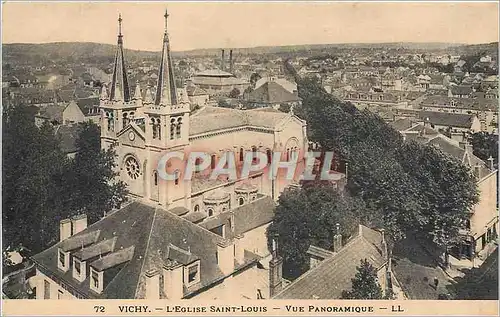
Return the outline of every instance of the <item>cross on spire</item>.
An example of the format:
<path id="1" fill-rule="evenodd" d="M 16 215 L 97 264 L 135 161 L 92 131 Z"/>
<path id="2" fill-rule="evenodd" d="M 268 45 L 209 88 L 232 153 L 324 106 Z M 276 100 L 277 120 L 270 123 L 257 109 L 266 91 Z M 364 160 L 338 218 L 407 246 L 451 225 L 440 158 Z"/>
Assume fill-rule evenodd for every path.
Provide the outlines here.
<path id="1" fill-rule="evenodd" d="M 165 19 L 165 32 L 167 32 L 168 24 L 168 18 L 169 16 L 168 11 L 166 8 L 164 17 Z"/>
<path id="2" fill-rule="evenodd" d="M 122 36 L 122 22 L 123 20 L 121 16 L 121 14 L 120 12 L 118 20 L 119 24 L 119 36 Z"/>

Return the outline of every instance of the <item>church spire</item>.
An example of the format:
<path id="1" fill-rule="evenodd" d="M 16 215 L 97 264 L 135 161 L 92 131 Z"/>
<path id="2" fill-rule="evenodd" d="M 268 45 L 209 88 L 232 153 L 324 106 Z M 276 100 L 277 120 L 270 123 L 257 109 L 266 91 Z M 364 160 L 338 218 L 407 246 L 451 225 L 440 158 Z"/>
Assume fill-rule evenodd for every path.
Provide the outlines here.
<path id="1" fill-rule="evenodd" d="M 168 13 L 169 12 L 165 11 L 165 30 L 163 40 L 163 44 L 161 60 L 159 70 L 157 87 L 155 99 L 155 105 L 175 105 L 178 103 L 176 91 L 175 81 L 173 71 L 173 65 L 171 56 L 170 51 L 170 46 L 168 34 Z"/>
<path id="2" fill-rule="evenodd" d="M 111 85 L 110 90 L 109 97 L 111 101 L 122 101 L 126 102 L 130 101 L 130 89 L 128 83 L 126 68 L 124 59 L 123 48 L 122 21 L 121 13 L 118 20 L 119 24 L 119 28 L 117 45 L 117 49 L 114 62 L 114 66 Z"/>

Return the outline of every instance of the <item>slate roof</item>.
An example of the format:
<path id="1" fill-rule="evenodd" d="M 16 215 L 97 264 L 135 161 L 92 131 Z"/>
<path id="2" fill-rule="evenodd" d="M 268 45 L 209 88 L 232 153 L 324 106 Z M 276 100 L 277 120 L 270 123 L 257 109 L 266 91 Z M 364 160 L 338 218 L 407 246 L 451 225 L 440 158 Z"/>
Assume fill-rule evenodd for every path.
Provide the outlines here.
<path id="1" fill-rule="evenodd" d="M 99 97 L 89 97 L 87 98 L 81 98 L 77 100 L 77 104 L 80 109 L 85 116 L 87 116 L 91 113 L 89 113 L 90 109 L 95 109 L 99 107 L 99 103 L 100 103 Z M 97 115 L 100 113 L 99 112 L 93 114 L 93 115 Z"/>
<path id="2" fill-rule="evenodd" d="M 493 110 L 497 109 L 498 105 L 498 100 L 492 99 L 488 99 L 483 97 L 473 98 L 456 98 L 439 95 L 435 95 L 431 96 L 427 96 L 421 103 L 422 106 L 433 107 L 452 108 L 461 109 L 480 110 L 478 111 L 487 110 Z"/>
<path id="3" fill-rule="evenodd" d="M 386 261 L 382 255 L 382 237 L 380 233 L 376 231 L 360 225 L 357 235 L 344 245 L 337 253 L 321 262 L 315 267 L 304 274 L 297 279 L 281 292 L 276 295 L 273 299 L 311 299 L 315 297 L 319 299 L 339 299 L 343 290 L 350 290 L 352 285 L 351 279 L 354 278 L 361 260 L 365 259 L 377 269 L 381 267 Z"/>
<path id="4" fill-rule="evenodd" d="M 208 92 L 207 92 L 203 89 L 197 86 L 193 85 L 190 85 L 186 87 L 187 92 L 188 96 L 195 96 L 208 95 Z"/>
<path id="5" fill-rule="evenodd" d="M 224 277 L 217 263 L 217 245 L 227 242 L 222 237 L 165 210 L 146 205 L 139 202 L 133 202 L 103 219 L 91 225 L 86 229 L 72 237 L 57 244 L 34 256 L 33 260 L 40 270 L 57 281 L 62 281 L 85 298 L 131 299 L 136 298 L 145 298 L 145 273 L 151 269 L 158 269 L 173 262 L 188 264 L 200 259 L 200 282 L 183 290 L 186 296 Z M 57 251 L 60 246 L 81 257 L 91 257 L 87 262 L 99 270 L 104 270 L 105 278 L 105 283 L 102 295 L 90 290 L 89 274 L 84 282 L 80 283 L 72 277 L 72 268 L 67 272 L 63 272 L 57 268 Z M 245 227 L 255 225 L 253 218 L 246 215 L 240 221 L 252 220 L 241 225 Z M 92 258 L 98 248 L 110 252 L 100 257 Z M 259 258 L 254 256 L 246 257 L 247 264 Z M 253 208 L 260 209 L 258 202 Z M 82 240 L 84 246 L 82 250 Z"/>
<path id="6" fill-rule="evenodd" d="M 59 139 L 60 145 L 61 150 L 66 154 L 73 153 L 77 152 L 76 143 L 79 133 L 80 129 L 80 125 L 62 125 L 57 127 L 55 134 L 57 139 Z"/>
<path id="7" fill-rule="evenodd" d="M 453 95 L 468 95 L 472 93 L 473 91 L 471 86 L 468 86 L 460 85 L 458 86 L 453 86 L 450 88 Z"/>
<path id="8" fill-rule="evenodd" d="M 232 128 L 245 127 L 251 126 L 270 129 L 274 129 L 279 123 L 290 115 L 290 114 L 279 112 L 265 111 L 254 111 L 233 109 L 207 106 L 201 109 L 195 114 L 190 117 L 190 134 L 191 136 L 209 132 Z"/>
<path id="9" fill-rule="evenodd" d="M 427 121 L 427 117 L 429 119 L 428 122 L 434 125 L 447 126 L 463 128 L 470 128 L 472 125 L 475 116 L 467 114 L 449 113 L 445 112 L 425 111 L 421 111 L 419 114 L 419 118 L 422 120 Z"/>
<path id="10" fill-rule="evenodd" d="M 53 122 L 55 120 L 62 124 L 63 114 L 63 113 L 67 105 L 60 105 L 55 104 L 51 105 L 48 105 L 40 109 L 37 115 L 37 117 L 43 118 Z"/>
<path id="11" fill-rule="evenodd" d="M 401 118 L 389 123 L 389 125 L 393 127 L 395 130 L 399 131 L 403 131 L 408 129 L 412 127 L 414 124 L 413 120 L 412 120 L 408 118 Z"/>
<path id="12" fill-rule="evenodd" d="M 262 84 L 261 86 L 249 93 L 248 97 L 246 98 L 249 102 L 271 104 L 277 104 L 291 102 L 296 102 L 301 101 L 299 97 L 290 92 L 282 86 L 277 83 L 273 81 Z"/>

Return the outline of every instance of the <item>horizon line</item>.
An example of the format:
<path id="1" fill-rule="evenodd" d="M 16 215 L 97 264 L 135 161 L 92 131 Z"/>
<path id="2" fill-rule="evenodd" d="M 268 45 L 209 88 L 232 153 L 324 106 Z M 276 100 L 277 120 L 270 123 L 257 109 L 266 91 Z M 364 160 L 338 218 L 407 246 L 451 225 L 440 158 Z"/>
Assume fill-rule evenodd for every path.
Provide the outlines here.
<path id="1" fill-rule="evenodd" d="M 172 50 L 172 52 L 182 53 L 183 52 L 191 52 L 203 50 L 231 49 L 236 50 L 243 50 L 264 48 L 283 47 L 306 46 L 338 45 L 381 45 L 388 44 L 386 45 L 403 44 L 439 44 L 457 46 L 480 45 L 485 45 L 499 43 L 498 41 L 475 43 L 453 42 L 446 42 L 436 41 L 432 42 L 418 41 L 396 41 L 394 42 L 350 42 L 328 43 L 317 43 L 295 44 L 266 45 L 242 47 L 212 47 L 198 48 L 179 50 Z M 77 43 L 88 44 L 96 44 L 116 46 L 116 43 L 95 42 L 89 41 L 52 41 L 50 42 L 3 42 L 2 45 L 33 45 L 56 44 L 73 44 Z M 133 51 L 155 53 L 161 52 L 161 48 L 157 50 L 144 50 L 132 48 L 128 48 L 124 45 L 124 49 Z"/>

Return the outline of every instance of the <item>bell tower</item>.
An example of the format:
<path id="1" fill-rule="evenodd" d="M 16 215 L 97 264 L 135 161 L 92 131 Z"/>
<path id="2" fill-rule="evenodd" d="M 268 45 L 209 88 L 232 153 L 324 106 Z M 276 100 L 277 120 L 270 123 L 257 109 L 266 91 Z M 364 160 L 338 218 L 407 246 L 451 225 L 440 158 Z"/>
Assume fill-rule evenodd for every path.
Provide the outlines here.
<path id="1" fill-rule="evenodd" d="M 174 68 L 171 55 L 170 42 L 168 31 L 168 12 L 166 11 L 164 16 L 165 28 L 163 36 L 161 60 L 159 66 L 158 79 L 154 93 L 147 87 L 144 106 L 146 148 L 149 149 L 148 168 L 151 174 L 148 180 L 149 196 L 151 200 L 158 201 L 159 204 L 170 207 L 175 202 L 175 206 L 179 205 L 188 207 L 188 196 L 190 185 L 182 180 L 174 181 L 160 180 L 156 169 L 160 157 L 169 151 L 183 151 L 189 144 L 189 127 L 190 105 L 185 89 L 177 89 L 175 81 Z"/>
<path id="2" fill-rule="evenodd" d="M 142 105 L 131 96 L 130 88 L 127 76 L 127 70 L 124 57 L 122 25 L 123 20 L 120 13 L 118 21 L 118 33 L 117 48 L 114 61 L 112 80 L 109 87 L 103 87 L 100 96 L 101 120 L 102 124 L 101 133 L 101 140 L 102 147 L 107 148 L 116 141 L 118 133 L 126 127 L 135 117 L 137 108 Z"/>
<path id="3" fill-rule="evenodd" d="M 146 139 L 149 144 L 163 149 L 186 146 L 189 142 L 189 118 L 190 108 L 186 92 L 180 91 L 176 88 L 173 63 L 171 57 L 170 42 L 168 32 L 168 19 L 169 15 L 165 11 L 165 29 L 163 37 L 162 53 L 159 68 L 158 78 L 154 100 L 145 106 L 146 134 Z"/>

